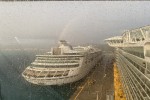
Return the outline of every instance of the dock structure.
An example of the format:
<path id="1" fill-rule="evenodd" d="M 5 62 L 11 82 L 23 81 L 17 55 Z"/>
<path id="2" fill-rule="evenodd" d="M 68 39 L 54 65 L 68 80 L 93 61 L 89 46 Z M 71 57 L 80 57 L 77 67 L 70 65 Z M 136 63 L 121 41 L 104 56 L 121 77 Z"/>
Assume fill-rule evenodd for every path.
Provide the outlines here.
<path id="1" fill-rule="evenodd" d="M 119 72 L 117 68 L 116 63 L 114 63 L 114 84 L 115 96 L 115 100 L 126 100 L 126 97 L 123 91 L 122 82 L 121 81 Z"/>
<path id="2" fill-rule="evenodd" d="M 106 99 L 108 96 L 108 91 L 112 91 L 112 93 L 114 88 L 113 85 L 113 63 L 112 58 L 113 58 L 111 54 L 107 53 L 109 54 L 105 53 L 103 58 L 102 61 L 97 64 L 97 65 L 85 79 L 81 85 L 79 86 L 78 87 L 74 94 L 71 96 L 70 100 L 106 100 Z M 115 100 L 113 99 L 107 99 L 110 100 Z M 114 94 L 113 97 L 114 99 Z"/>

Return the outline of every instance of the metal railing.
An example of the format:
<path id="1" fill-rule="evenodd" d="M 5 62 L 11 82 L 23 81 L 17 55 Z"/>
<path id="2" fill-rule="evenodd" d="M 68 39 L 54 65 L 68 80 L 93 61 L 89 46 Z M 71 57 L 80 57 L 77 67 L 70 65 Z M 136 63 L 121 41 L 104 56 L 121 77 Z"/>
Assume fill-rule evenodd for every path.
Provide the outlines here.
<path id="1" fill-rule="evenodd" d="M 150 95 L 148 91 L 150 91 L 150 87 L 149 86 L 150 84 L 145 82 L 145 81 L 149 81 L 149 79 L 147 79 L 147 77 L 141 72 L 126 58 L 122 55 L 120 54 L 116 55 L 118 56 L 117 58 L 118 60 L 116 61 L 120 62 L 118 64 L 122 66 L 117 67 L 121 70 L 120 71 L 123 75 L 122 74 L 125 86 L 123 87 L 128 86 L 130 87 L 129 90 L 128 90 L 124 93 L 127 93 L 128 96 L 130 92 L 135 93 L 131 95 L 135 98 L 142 98 L 142 100 L 145 100 L 145 98 L 150 99 Z M 129 93 L 126 92 L 129 91 Z M 139 95 L 140 93 L 140 97 Z"/>

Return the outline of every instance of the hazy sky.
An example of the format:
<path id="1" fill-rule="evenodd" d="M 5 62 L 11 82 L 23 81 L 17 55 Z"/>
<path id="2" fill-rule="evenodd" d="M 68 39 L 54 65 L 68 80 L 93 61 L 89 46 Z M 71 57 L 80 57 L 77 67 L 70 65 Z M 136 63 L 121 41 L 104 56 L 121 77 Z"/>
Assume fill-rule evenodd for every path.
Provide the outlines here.
<path id="1" fill-rule="evenodd" d="M 61 1 L 57 2 L 53 1 L 45 2 L 39 1 L 41 2 L 0 2 L 0 44 L 4 45 L 7 44 L 13 44 L 18 43 L 23 45 L 28 44 L 50 45 L 57 41 L 61 39 L 65 39 L 72 43 L 103 43 L 104 39 L 112 36 L 119 35 L 125 30 L 143 26 L 150 24 L 150 2 L 146 1 L 145 2 L 133 1 L 118 1 L 114 2 L 108 1 L 87 1 L 83 2 L 79 1 L 73 2 L 75 1 L 69 2 Z"/>

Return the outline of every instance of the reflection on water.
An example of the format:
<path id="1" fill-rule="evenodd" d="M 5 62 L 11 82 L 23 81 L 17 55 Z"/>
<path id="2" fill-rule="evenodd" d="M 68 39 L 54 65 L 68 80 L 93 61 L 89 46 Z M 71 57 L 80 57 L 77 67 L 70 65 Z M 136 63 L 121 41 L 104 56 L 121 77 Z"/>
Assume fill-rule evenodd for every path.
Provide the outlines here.
<path id="1" fill-rule="evenodd" d="M 68 100 L 69 98 L 75 90 L 77 85 L 80 83 L 78 82 L 61 86 L 40 86 L 31 84 L 24 79 L 21 75 L 21 74 L 26 67 L 35 59 L 35 56 L 36 52 L 34 51 L 12 51 L 8 50 L 10 51 L 0 51 L 0 86 L 1 84 L 0 90 L 1 88 L 0 95 L 1 93 L 0 97 L 2 97 L 2 100 Z"/>

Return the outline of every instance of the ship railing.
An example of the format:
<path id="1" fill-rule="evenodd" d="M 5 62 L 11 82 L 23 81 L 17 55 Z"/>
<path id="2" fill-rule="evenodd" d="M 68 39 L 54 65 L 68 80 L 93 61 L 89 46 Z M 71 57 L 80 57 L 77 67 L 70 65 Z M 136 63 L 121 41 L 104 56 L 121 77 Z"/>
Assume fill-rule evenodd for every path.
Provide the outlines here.
<path id="1" fill-rule="evenodd" d="M 123 89 L 126 94 L 126 96 L 127 100 L 133 100 L 132 96 L 131 95 L 131 91 L 129 90 L 129 86 L 130 86 L 128 81 L 127 83 L 127 80 L 122 69 L 123 65 L 121 61 L 120 62 L 120 57 L 118 55 L 117 60 L 117 64 L 119 72 L 121 76 L 119 77 L 121 77 L 121 81 L 123 84 L 124 88 Z M 118 62 L 119 62 L 119 63 L 118 64 Z M 131 87 L 131 89 L 132 89 L 132 88 Z"/>
<path id="2" fill-rule="evenodd" d="M 123 69 L 121 67 L 123 66 L 119 64 L 118 61 L 119 58 L 117 58 L 117 63 L 118 69 L 119 71 L 121 76 L 119 77 L 121 77 L 121 81 L 123 84 L 123 89 L 126 95 L 126 99 L 129 100 L 131 100 L 132 97 L 130 91 L 128 87 L 130 85 L 126 84 L 129 82 L 126 82 L 125 76 L 122 71 L 121 69 Z"/>
<path id="3" fill-rule="evenodd" d="M 116 37 L 112 37 L 104 40 L 106 41 L 108 45 L 113 46 L 120 46 L 124 43 L 123 42 L 122 36 L 114 36 Z"/>
<path id="4" fill-rule="evenodd" d="M 127 100 L 135 100 L 133 99 L 133 95 L 130 94 L 134 93 L 134 98 L 136 97 L 137 98 L 137 96 L 139 96 L 139 95 L 135 95 L 137 93 L 137 90 L 135 90 L 133 87 L 135 86 L 133 84 L 131 80 L 130 81 L 126 73 L 125 73 L 126 71 L 124 70 L 124 68 L 122 68 L 124 64 L 123 63 L 121 63 L 121 66 L 119 65 L 119 70 L 121 72 L 122 78 L 121 79 L 122 79 L 124 86 L 124 90 L 126 94 L 126 98 L 127 98 Z M 126 91 L 125 89 L 127 89 Z M 138 100 L 138 99 L 135 99 Z M 136 93 L 135 92 L 136 91 Z M 119 58 L 120 59 L 120 58 Z M 120 67 L 121 67 L 121 68 Z M 123 79 L 122 78 L 123 78 Z M 132 99 L 131 98 L 132 98 Z"/>
<path id="5" fill-rule="evenodd" d="M 135 75 L 134 77 L 136 76 L 139 80 L 136 79 L 143 91 L 144 90 L 145 94 L 150 98 L 149 96 L 150 94 L 147 94 L 146 90 L 150 92 L 150 88 L 149 85 L 146 84 L 145 81 L 147 80 L 150 83 L 150 79 L 147 77 L 135 67 L 133 66 L 133 64 L 129 62 L 129 61 L 127 62 L 127 59 L 125 59 L 125 57 L 122 56 L 122 55 L 120 55 L 122 57 L 123 61 L 125 61 L 127 65 L 128 63 L 129 62 L 130 66 L 132 66 L 132 68 L 130 67 L 130 70 L 132 70 L 132 73 L 134 73 Z M 139 74 L 143 76 L 143 78 L 139 78 L 139 75 L 138 74 L 137 75 L 135 71 L 137 71 Z M 143 88 L 139 82 L 140 81 L 142 84 L 144 84 L 146 89 Z M 145 77 L 145 79 L 144 80 L 142 80 Z M 132 69 L 134 68 L 135 70 Z M 145 80 L 145 79 L 147 79 Z"/>
<path id="6" fill-rule="evenodd" d="M 44 65 L 49 66 L 47 65 L 52 66 L 57 65 L 55 66 L 61 65 L 59 66 L 64 65 L 78 65 L 80 63 L 42 63 L 34 62 L 30 64 L 35 65 Z"/>
<path id="7" fill-rule="evenodd" d="M 48 72 L 49 71 L 40 71 L 39 75 L 38 73 L 37 76 L 37 77 L 41 77 L 44 78 Z"/>
<path id="8" fill-rule="evenodd" d="M 131 75 L 128 75 L 128 76 L 132 76 L 133 78 L 131 78 L 133 80 L 133 78 L 136 80 L 136 82 L 137 82 L 141 89 L 142 89 L 146 96 L 145 97 L 143 93 L 141 93 L 141 90 L 138 91 L 140 92 L 143 98 L 147 97 L 150 98 L 149 96 L 150 94 L 147 93 L 146 90 L 150 91 L 150 89 L 147 84 L 145 84 L 141 78 L 139 78 L 139 75 L 136 74 L 135 71 L 133 70 L 134 67 L 133 67 L 133 65 L 130 64 L 130 66 L 132 66 L 132 68 L 130 67 L 130 70 L 128 69 L 128 72 L 130 72 Z M 139 80 L 145 85 L 145 88 L 147 89 L 145 90 L 142 86 L 141 83 L 139 83 Z M 121 57 L 124 60 L 122 62 L 125 61 L 126 62 L 126 64 L 128 64 L 127 61 L 124 57 Z M 137 87 L 137 84 L 134 82 L 135 85 L 137 87 L 137 89 L 139 89 L 139 87 Z M 136 79 L 135 76 L 133 74 L 134 73 L 137 77 Z M 138 81 L 137 78 L 139 79 Z M 125 67 L 126 69 L 127 67 Z M 131 73 L 130 71 L 132 71 Z M 121 55 L 120 55 L 121 56 Z M 128 67 L 129 67 L 129 66 Z M 142 73 L 141 73 L 142 74 Z"/>
<path id="9" fill-rule="evenodd" d="M 130 54 L 132 54 L 136 56 L 144 59 L 144 52 L 142 53 L 143 52 L 139 52 L 128 50 L 122 50 L 121 48 L 121 50 L 126 52 Z"/>
<path id="10" fill-rule="evenodd" d="M 134 79 L 136 79 L 136 82 L 138 82 L 139 85 L 139 84 L 143 91 L 144 91 L 144 94 L 143 95 L 144 97 L 142 98 L 149 97 L 148 93 L 146 91 L 150 91 L 149 87 L 143 82 L 143 80 L 140 79 L 139 77 L 138 78 L 136 73 L 134 73 L 134 71 L 132 71 L 132 73 L 136 74 L 136 78 L 135 78 L 135 76 L 132 75 L 134 77 Z M 144 87 L 141 85 L 141 82 L 142 82 L 142 84 L 144 84 L 145 87 Z M 141 80 L 139 81 L 139 79 Z M 145 89 L 147 89 L 145 90 Z M 137 80 L 138 79 L 138 80 Z M 147 95 L 147 96 L 146 95 Z"/>
<path id="11" fill-rule="evenodd" d="M 117 43 L 111 42 L 109 43 L 108 44 L 108 45 L 113 46 L 119 46 L 117 47 L 122 46 L 125 44 L 123 43 Z"/>
<path id="12" fill-rule="evenodd" d="M 140 38 L 131 39 L 129 42 L 133 42 L 137 43 L 145 41 L 146 40 L 142 37 Z"/>
<path id="13" fill-rule="evenodd" d="M 141 69 L 137 69 L 141 71 L 141 72 L 145 74 L 145 72 L 146 72 L 150 73 L 150 69 L 148 69 L 148 64 L 147 67 L 145 67 L 147 66 L 142 63 L 146 63 L 145 59 L 139 57 L 126 52 L 122 51 L 122 52 L 126 53 L 122 55 L 126 56 L 124 57 L 128 56 L 127 60 L 128 59 L 129 59 L 133 61 L 134 65 L 139 66 L 137 67 L 143 68 L 140 70 Z M 141 70 L 143 69 L 144 71 Z M 135 58 L 136 58 L 136 59 L 135 60 Z M 141 63 L 140 64 L 140 62 L 141 62 Z"/>
<path id="14" fill-rule="evenodd" d="M 49 70 L 48 72 L 45 76 L 44 79 L 50 74 Z"/>
<path id="15" fill-rule="evenodd" d="M 135 44 L 140 46 L 141 45 L 142 45 L 146 42 L 143 40 L 136 41 L 132 40 L 131 41 L 117 42 L 112 41 L 110 42 L 107 41 L 107 43 L 109 46 L 116 47 L 122 47 L 131 46 L 135 46 Z"/>
<path id="16" fill-rule="evenodd" d="M 130 91 L 130 98 L 131 96 L 133 100 L 135 99 L 135 96 L 136 98 L 136 100 L 139 100 L 137 98 L 139 97 L 140 99 L 141 97 L 138 96 L 140 95 L 136 93 L 140 93 L 140 94 L 142 97 L 143 99 L 145 96 L 140 92 L 142 91 L 138 88 L 140 87 L 135 86 L 137 85 L 134 81 L 132 77 L 133 77 L 130 72 L 130 75 L 128 71 L 130 70 L 127 71 L 127 68 L 123 68 L 121 69 L 123 70 L 122 73 L 125 72 L 129 75 L 126 76 L 126 75 L 124 76 L 128 78 L 124 79 L 128 81 L 125 82 L 129 85 L 126 85 L 130 87 L 129 89 L 128 87 L 128 91 Z M 131 77 L 129 81 L 129 76 Z M 126 71 L 124 70 L 126 69 Z M 123 66 L 123 65 L 122 64 L 122 66 Z M 136 88 L 138 89 L 135 89 Z M 133 93 L 134 93 L 134 94 L 133 95 Z M 130 99 L 129 98 L 129 100 L 130 100 Z M 133 98 L 134 98 L 134 99 L 133 99 Z"/>
<path id="17" fill-rule="evenodd" d="M 52 58 L 42 57 L 38 57 L 35 59 L 40 60 L 80 60 L 80 58 L 79 57 L 75 57 L 63 58 Z"/>
<path id="18" fill-rule="evenodd" d="M 59 58 L 72 57 L 83 57 L 83 55 L 36 55 L 36 57 L 44 57 L 55 58 Z"/>
<path id="19" fill-rule="evenodd" d="M 26 70 L 28 71 L 24 72 L 24 75 L 29 77 L 36 78 L 36 79 L 39 78 L 49 78 L 56 77 L 67 76 L 69 74 L 69 70 L 64 70 L 60 71 L 62 70 L 56 71 L 46 71 L 40 70 L 42 71 L 30 70 Z"/>
<path id="20" fill-rule="evenodd" d="M 79 62 L 78 64 L 72 65 L 66 65 L 68 64 L 64 65 L 34 65 L 32 64 L 31 66 L 36 69 L 37 68 L 45 69 L 46 68 L 72 68 L 79 67 Z"/>
<path id="21" fill-rule="evenodd" d="M 37 62 L 42 63 L 78 63 L 80 61 L 78 60 L 36 60 L 33 62 L 39 63 Z"/>

